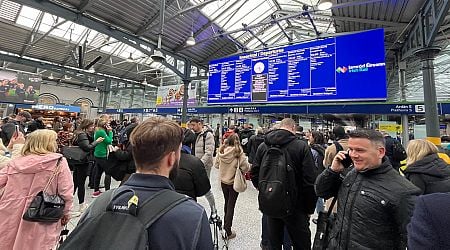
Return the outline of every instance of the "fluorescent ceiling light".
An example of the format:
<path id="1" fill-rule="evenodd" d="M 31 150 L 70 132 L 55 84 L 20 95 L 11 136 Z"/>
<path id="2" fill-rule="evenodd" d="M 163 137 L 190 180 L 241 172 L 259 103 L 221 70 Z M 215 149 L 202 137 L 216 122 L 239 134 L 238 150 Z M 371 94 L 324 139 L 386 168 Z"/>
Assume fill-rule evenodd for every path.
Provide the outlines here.
<path id="1" fill-rule="evenodd" d="M 325 10 L 330 9 L 333 5 L 333 3 L 329 0 L 320 0 L 317 7 L 318 7 L 318 9 L 322 11 Z"/>

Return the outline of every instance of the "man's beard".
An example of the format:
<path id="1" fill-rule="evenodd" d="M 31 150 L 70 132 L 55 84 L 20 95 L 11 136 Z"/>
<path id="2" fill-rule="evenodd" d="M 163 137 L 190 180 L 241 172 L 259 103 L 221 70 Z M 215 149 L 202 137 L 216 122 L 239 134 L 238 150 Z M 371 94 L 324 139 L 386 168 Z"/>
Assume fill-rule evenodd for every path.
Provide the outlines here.
<path id="1" fill-rule="evenodd" d="M 173 166 L 171 170 L 170 169 L 169 178 L 172 182 L 173 181 L 176 179 L 178 172 L 179 164 L 179 160 L 176 160 L 176 161 Z"/>

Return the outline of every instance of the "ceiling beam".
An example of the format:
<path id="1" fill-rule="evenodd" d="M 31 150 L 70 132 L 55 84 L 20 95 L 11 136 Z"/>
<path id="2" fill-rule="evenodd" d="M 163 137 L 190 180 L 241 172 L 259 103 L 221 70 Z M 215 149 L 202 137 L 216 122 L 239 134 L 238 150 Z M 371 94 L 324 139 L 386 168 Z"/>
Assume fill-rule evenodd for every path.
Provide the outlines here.
<path id="1" fill-rule="evenodd" d="M 78 8 L 79 11 L 82 12 L 86 11 L 91 5 L 92 7 L 92 5 L 94 1 L 95 0 L 82 0 Z"/>
<path id="2" fill-rule="evenodd" d="M 135 33 L 136 35 L 140 36 L 144 34 L 150 27 L 153 23 L 154 22 L 159 18 L 161 9 L 159 9 L 156 13 L 149 18 Z M 174 1 L 175 0 L 171 0 L 167 1 L 167 6 L 170 6 Z"/>
<path id="3" fill-rule="evenodd" d="M 68 20 L 112 37 L 148 55 L 152 55 L 153 50 L 157 47 L 153 42 L 146 40 L 131 33 L 104 21 L 92 17 L 79 12 L 76 10 L 70 9 L 53 2 L 38 0 L 14 0 L 15 2 L 41 10 L 57 16 L 63 17 Z M 186 65 L 188 61 L 193 65 L 206 70 L 205 66 L 193 61 L 186 57 L 174 53 L 166 47 L 162 47 L 160 51 L 178 60 L 183 61 Z M 163 61 L 164 66 L 165 66 L 172 70 L 183 78 L 190 76 L 184 76 L 184 73 L 180 71 L 171 65 Z M 151 49 L 149 50 L 142 47 L 141 44 Z"/>

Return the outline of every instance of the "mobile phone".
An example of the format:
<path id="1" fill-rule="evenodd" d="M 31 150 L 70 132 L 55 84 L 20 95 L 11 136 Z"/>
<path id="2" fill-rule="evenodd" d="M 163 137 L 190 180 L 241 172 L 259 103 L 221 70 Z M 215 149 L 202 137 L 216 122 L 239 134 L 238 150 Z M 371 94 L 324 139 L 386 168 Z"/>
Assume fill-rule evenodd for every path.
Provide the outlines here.
<path id="1" fill-rule="evenodd" d="M 15 130 L 14 137 L 18 137 L 20 130 L 20 129 L 19 125 L 15 125 Z"/>
<path id="2" fill-rule="evenodd" d="M 342 161 L 341 159 L 341 162 L 344 167 L 345 168 L 346 168 L 350 167 L 353 163 L 353 162 L 348 152 L 345 153 L 345 157 Z"/>

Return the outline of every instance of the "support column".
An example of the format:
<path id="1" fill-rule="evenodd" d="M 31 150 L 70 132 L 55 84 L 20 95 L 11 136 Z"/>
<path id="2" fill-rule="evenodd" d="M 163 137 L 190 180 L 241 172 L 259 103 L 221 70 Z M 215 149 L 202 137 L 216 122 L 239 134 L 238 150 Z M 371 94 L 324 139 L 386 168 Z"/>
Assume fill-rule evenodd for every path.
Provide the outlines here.
<path id="1" fill-rule="evenodd" d="M 406 70 L 406 62 L 404 61 L 399 61 L 398 64 L 399 83 L 399 87 L 401 96 L 401 101 L 404 102 L 406 101 L 406 74 L 405 76 Z M 409 141 L 409 135 L 408 116 L 407 114 L 403 114 L 401 115 L 402 135 L 402 143 L 404 147 L 406 147 Z"/>
<path id="2" fill-rule="evenodd" d="M 189 96 L 188 95 L 188 86 L 190 82 L 189 80 L 183 80 L 184 88 L 183 100 L 182 113 L 182 119 L 181 123 L 182 127 L 186 127 L 187 119 L 187 105 Z"/>
<path id="3" fill-rule="evenodd" d="M 435 57 L 439 52 L 440 48 L 435 47 L 431 47 L 421 50 L 417 51 L 415 55 L 421 58 L 422 66 L 423 80 L 424 98 L 425 110 L 426 126 L 427 140 L 428 140 L 438 146 L 442 145 L 441 144 L 439 126 L 439 121 L 437 103 L 435 83 L 434 72 L 434 68 L 433 61 Z"/>

